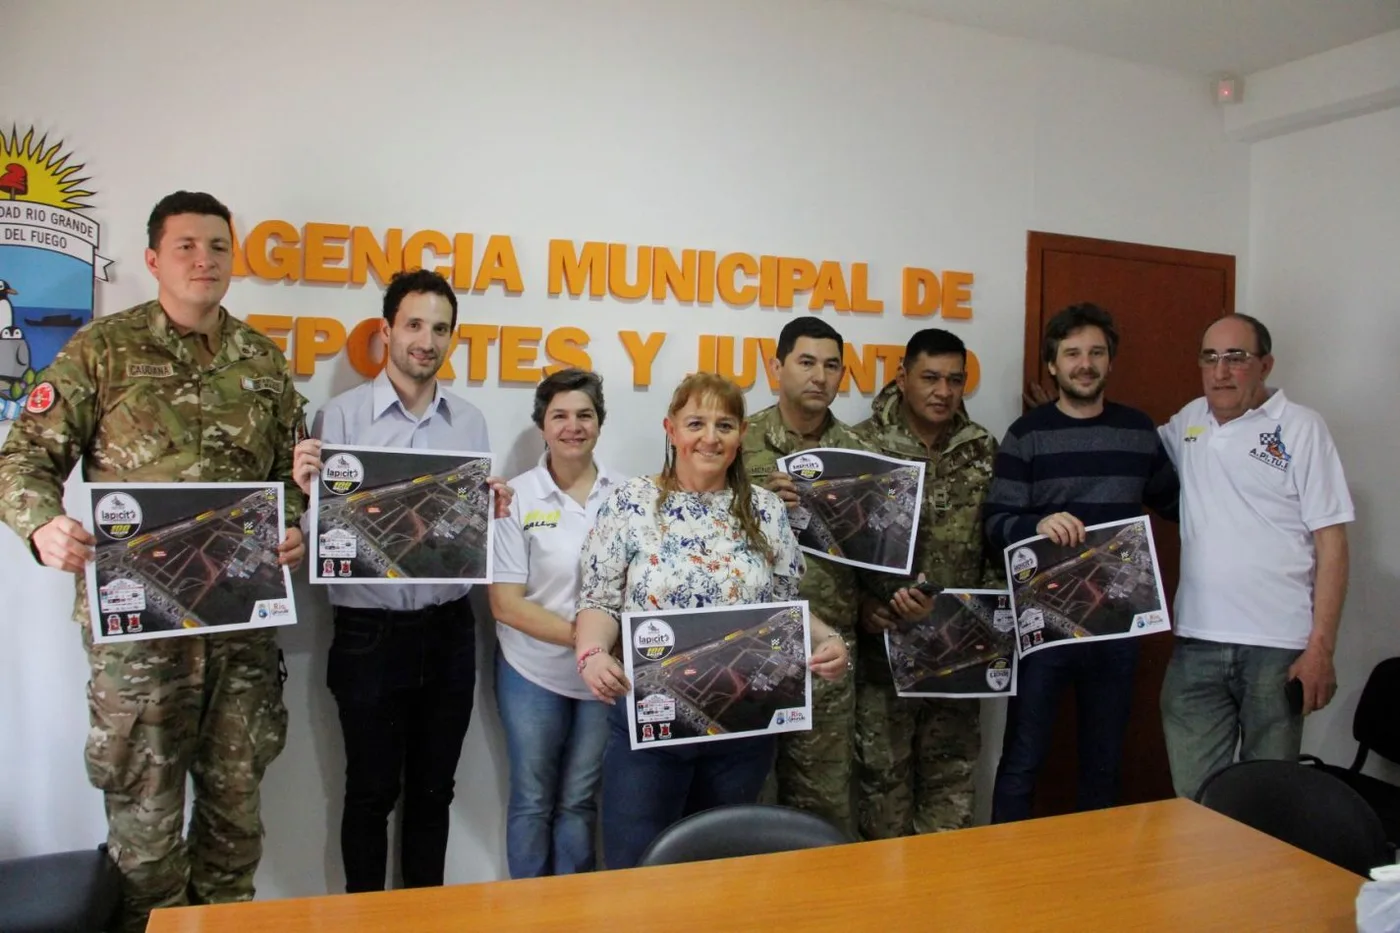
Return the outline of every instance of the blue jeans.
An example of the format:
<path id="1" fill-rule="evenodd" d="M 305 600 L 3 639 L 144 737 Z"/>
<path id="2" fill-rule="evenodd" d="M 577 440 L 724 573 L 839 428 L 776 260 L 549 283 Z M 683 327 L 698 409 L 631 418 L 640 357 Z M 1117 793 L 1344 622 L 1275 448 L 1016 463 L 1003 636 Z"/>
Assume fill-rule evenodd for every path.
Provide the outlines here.
<path id="1" fill-rule="evenodd" d="M 624 699 L 620 699 L 610 710 L 608 740 L 603 765 L 602 824 L 603 859 L 606 869 L 635 868 L 647 847 L 662 831 L 687 815 L 723 805 L 756 803 L 775 759 L 775 739 L 769 736 L 630 750 Z"/>
<path id="2" fill-rule="evenodd" d="M 496 696 L 506 739 L 510 768 L 510 795 L 507 813 L 507 860 L 512 879 L 592 871 L 595 866 L 594 833 L 597 810 L 595 797 L 601 775 L 603 751 L 608 737 L 607 706 L 594 700 L 580 700 L 554 693 L 524 678 L 498 649 L 496 663 Z"/>
<path id="3" fill-rule="evenodd" d="M 1078 751 L 1077 809 L 1090 810 L 1115 806 L 1119 794 L 1123 745 L 1129 717 L 1138 647 L 1134 638 L 1092 642 L 1045 649 L 1019 661 L 1016 696 L 1010 699 L 1001 757 L 995 781 L 991 821 L 997 823 L 1029 819 L 1036 779 L 1050 751 L 1059 703 L 1065 688 L 1073 684 L 1076 694 Z"/>
<path id="4" fill-rule="evenodd" d="M 1303 717 L 1291 711 L 1285 691 L 1289 668 L 1301 654 L 1301 650 L 1230 644 L 1178 637 L 1165 675 L 1161 696 L 1163 724 L 1174 789 L 1179 796 L 1193 798 L 1207 777 L 1232 763 L 1238 744 L 1241 760 L 1262 759 L 1296 760 L 1300 753 Z"/>

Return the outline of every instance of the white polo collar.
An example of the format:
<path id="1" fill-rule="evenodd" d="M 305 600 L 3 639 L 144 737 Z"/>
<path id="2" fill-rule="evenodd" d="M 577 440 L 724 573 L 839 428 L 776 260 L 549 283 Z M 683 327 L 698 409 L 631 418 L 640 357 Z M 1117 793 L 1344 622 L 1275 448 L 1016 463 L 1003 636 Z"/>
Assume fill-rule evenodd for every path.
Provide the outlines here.
<path id="1" fill-rule="evenodd" d="M 1221 424 L 1210 409 L 1207 400 L 1207 413 L 1216 426 L 1224 428 L 1239 422 L 1243 422 L 1251 418 L 1263 416 L 1271 420 L 1281 419 L 1288 403 L 1282 388 L 1269 389 L 1269 393 L 1264 403 L 1246 412 L 1236 419 Z"/>
<path id="2" fill-rule="evenodd" d="M 532 471 L 542 499 L 557 498 L 561 501 L 570 498 L 558 485 L 548 467 L 549 452 L 547 448 L 541 455 Z M 593 461 L 597 474 L 593 488 L 590 492 L 589 498 L 603 494 L 619 481 L 595 456 Z"/>

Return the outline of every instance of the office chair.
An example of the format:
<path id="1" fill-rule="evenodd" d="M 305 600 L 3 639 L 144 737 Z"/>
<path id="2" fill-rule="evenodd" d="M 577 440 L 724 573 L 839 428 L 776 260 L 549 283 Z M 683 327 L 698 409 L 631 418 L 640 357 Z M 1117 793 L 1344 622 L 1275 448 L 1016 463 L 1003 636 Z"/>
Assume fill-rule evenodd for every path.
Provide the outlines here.
<path id="1" fill-rule="evenodd" d="M 112 926 L 120 900 L 120 875 L 104 844 L 96 848 L 0 861 L 0 929 L 7 933 L 103 933 Z"/>
<path id="2" fill-rule="evenodd" d="M 1379 818 L 1363 798 L 1340 780 L 1299 762 L 1280 760 L 1252 760 L 1231 764 L 1206 779 L 1196 796 L 1196 802 L 1364 877 L 1372 868 L 1395 860 Z"/>
<path id="3" fill-rule="evenodd" d="M 640 859 L 640 867 L 762 854 L 843 844 L 855 841 L 833 825 L 813 814 L 783 806 L 760 804 L 747 804 L 717 807 L 688 816 L 667 828 L 651 843 Z"/>
<path id="4" fill-rule="evenodd" d="M 1357 754 L 1349 767 L 1329 764 L 1314 756 L 1306 755 L 1299 757 L 1304 764 L 1342 780 L 1365 799 L 1378 814 L 1392 848 L 1400 845 L 1400 787 L 1361 772 L 1370 752 L 1374 751 L 1390 761 L 1400 764 L 1400 700 L 1400 657 L 1385 659 L 1376 665 L 1365 684 L 1353 718 L 1352 731 L 1358 746 Z"/>

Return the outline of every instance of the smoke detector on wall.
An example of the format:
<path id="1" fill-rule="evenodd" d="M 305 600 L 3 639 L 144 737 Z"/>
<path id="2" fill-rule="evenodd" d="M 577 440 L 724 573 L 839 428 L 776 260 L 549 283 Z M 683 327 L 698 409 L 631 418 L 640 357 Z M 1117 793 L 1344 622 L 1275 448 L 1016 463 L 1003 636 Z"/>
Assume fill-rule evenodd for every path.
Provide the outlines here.
<path id="1" fill-rule="evenodd" d="M 1213 92 L 1216 103 L 1220 105 L 1237 104 L 1241 102 L 1243 93 L 1243 79 L 1235 75 L 1225 74 L 1216 77 L 1213 82 Z"/>

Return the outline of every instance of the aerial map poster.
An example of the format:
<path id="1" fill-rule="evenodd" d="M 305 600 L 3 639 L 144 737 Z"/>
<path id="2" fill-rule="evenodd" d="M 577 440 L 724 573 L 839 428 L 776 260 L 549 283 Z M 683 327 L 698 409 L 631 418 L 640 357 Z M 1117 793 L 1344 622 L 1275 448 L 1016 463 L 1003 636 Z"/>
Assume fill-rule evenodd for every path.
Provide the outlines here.
<path id="1" fill-rule="evenodd" d="M 277 549 L 285 536 L 282 484 L 261 483 L 86 484 L 84 524 L 96 539 L 95 559 L 87 564 L 86 577 L 94 641 L 99 644 L 295 624 L 296 618 L 289 570 L 278 563 Z"/>
<path id="2" fill-rule="evenodd" d="M 791 476 L 801 503 L 788 514 L 802 550 L 841 563 L 886 572 L 908 574 L 912 565 L 915 539 L 922 499 L 924 465 L 863 452 L 830 448 L 819 448 L 778 459 L 778 469 Z"/>
<path id="3" fill-rule="evenodd" d="M 1041 535 L 1008 545 L 1004 553 L 1021 656 L 1078 639 L 1107 639 L 1139 636 L 1169 630 L 1170 626 L 1149 518 L 1141 517 L 1086 527 L 1086 541 L 1078 547 L 1059 546 Z"/>
<path id="4" fill-rule="evenodd" d="M 947 589 L 935 596 L 929 616 L 912 625 L 885 632 L 886 649 L 898 697 L 968 698 L 1015 695 L 1016 689 L 1016 635 L 1008 590 Z"/>
<path id="5" fill-rule="evenodd" d="M 322 470 L 319 482 L 312 484 L 310 511 L 310 576 L 312 583 L 409 584 L 489 582 L 492 560 L 491 494 L 487 481 L 492 465 L 490 454 L 325 444 L 321 450 Z"/>
<path id="6" fill-rule="evenodd" d="M 712 741 L 811 728 L 810 628 L 806 601 L 793 602 L 690 610 L 623 613 L 622 628 L 624 667 L 633 689 L 626 699 L 631 749 Z"/>

